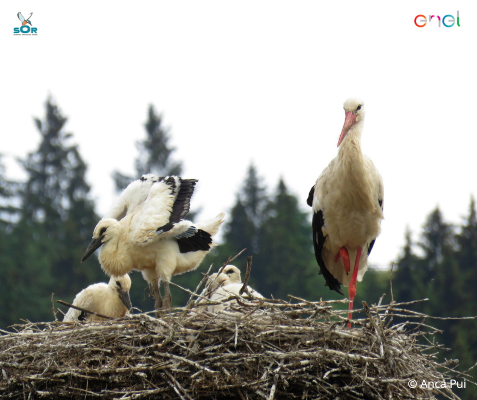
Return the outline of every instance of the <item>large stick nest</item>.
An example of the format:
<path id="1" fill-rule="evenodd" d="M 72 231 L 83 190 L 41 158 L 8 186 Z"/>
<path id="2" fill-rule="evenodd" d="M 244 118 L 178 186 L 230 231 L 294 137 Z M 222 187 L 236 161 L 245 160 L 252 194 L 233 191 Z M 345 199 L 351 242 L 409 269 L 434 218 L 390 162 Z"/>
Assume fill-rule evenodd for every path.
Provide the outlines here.
<path id="1" fill-rule="evenodd" d="M 405 310 L 403 304 L 379 305 L 369 308 L 364 304 L 362 311 L 366 318 L 355 320 L 353 328 L 347 328 L 343 311 L 333 309 L 333 301 L 311 302 L 294 298 L 295 304 L 277 300 L 250 301 L 243 299 L 230 311 L 213 315 L 195 306 L 194 300 L 185 308 L 176 309 L 160 318 L 139 314 L 102 323 L 30 323 L 14 326 L 17 332 L 0 335 L 0 397 L 15 399 L 55 398 L 152 399 L 257 399 L 434 399 L 437 393 L 453 399 L 458 399 L 448 388 L 435 390 L 408 387 L 409 380 L 433 382 L 448 381 L 455 374 L 448 363 L 437 363 L 435 345 L 425 339 L 436 332 L 428 326 L 423 333 L 422 316 Z M 392 316 L 404 316 L 422 320 L 392 325 Z"/>

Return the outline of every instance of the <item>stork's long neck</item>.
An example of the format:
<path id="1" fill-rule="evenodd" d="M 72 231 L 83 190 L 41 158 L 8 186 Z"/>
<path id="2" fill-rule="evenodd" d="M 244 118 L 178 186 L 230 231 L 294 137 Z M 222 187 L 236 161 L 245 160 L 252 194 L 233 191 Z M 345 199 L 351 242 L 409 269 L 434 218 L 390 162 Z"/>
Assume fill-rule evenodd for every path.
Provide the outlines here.
<path id="1" fill-rule="evenodd" d="M 101 249 L 99 257 L 102 268 L 107 274 L 115 276 L 121 276 L 131 271 L 133 267 L 133 263 L 125 245 L 120 243 L 120 237 L 113 237 L 101 247 Z"/>
<path id="2" fill-rule="evenodd" d="M 363 127 L 363 121 L 361 121 L 351 128 L 339 147 L 338 156 L 338 162 L 342 179 L 343 178 L 345 190 L 354 198 L 356 206 L 365 209 L 369 208 L 374 209 L 374 204 L 372 199 L 372 195 L 369 190 L 371 186 L 370 178 L 366 171 L 363 153 L 361 150 L 361 134 Z"/>
<path id="3" fill-rule="evenodd" d="M 340 160 L 345 163 L 353 162 L 357 166 L 358 170 L 361 165 L 364 169 L 363 156 L 361 149 L 361 135 L 363 127 L 363 121 L 360 121 L 353 126 L 349 131 L 346 136 L 343 140 L 339 148 L 338 156 Z"/>

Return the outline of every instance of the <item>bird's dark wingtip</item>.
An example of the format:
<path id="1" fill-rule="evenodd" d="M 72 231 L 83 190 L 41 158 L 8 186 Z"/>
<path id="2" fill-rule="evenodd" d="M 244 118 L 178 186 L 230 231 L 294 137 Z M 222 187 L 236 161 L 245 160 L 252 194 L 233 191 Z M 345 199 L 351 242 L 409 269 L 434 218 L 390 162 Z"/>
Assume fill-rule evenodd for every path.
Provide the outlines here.
<path id="1" fill-rule="evenodd" d="M 309 194 L 308 198 L 307 199 L 307 203 L 311 208 L 313 204 L 313 200 L 314 194 L 315 186 L 313 186 L 310 191 Z"/>

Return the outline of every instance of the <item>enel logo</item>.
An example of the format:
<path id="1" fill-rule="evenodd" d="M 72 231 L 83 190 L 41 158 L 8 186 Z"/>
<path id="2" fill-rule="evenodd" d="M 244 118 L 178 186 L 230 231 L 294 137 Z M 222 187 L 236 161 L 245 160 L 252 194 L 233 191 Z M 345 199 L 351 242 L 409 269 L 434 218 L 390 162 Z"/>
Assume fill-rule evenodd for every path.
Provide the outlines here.
<path id="1" fill-rule="evenodd" d="M 442 20 L 442 24 L 446 27 L 453 27 L 456 21 L 452 15 L 445 15 L 441 21 L 441 17 L 437 15 L 430 15 L 429 18 L 429 23 L 431 22 L 434 17 L 438 20 L 438 26 L 441 27 L 441 22 Z M 417 15 L 414 20 L 415 25 L 420 28 L 425 27 L 428 21 L 427 19 L 424 15 L 420 14 L 422 15 Z M 457 26 L 460 27 L 459 12 L 458 10 L 457 13 Z M 418 20 L 421 16 L 421 18 L 418 22 Z"/>
<path id="2" fill-rule="evenodd" d="M 30 28 L 28 25 L 24 25 L 19 28 L 17 27 L 14 28 L 14 33 L 18 34 L 21 33 L 26 33 L 24 34 L 31 33 L 37 33 L 37 28 L 35 27 Z"/>

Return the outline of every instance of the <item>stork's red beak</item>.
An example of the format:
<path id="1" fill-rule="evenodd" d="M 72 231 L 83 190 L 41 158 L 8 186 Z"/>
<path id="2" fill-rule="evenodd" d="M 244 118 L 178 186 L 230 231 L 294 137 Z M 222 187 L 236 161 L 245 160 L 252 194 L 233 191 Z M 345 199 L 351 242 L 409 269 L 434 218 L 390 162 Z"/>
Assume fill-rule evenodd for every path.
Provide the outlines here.
<path id="1" fill-rule="evenodd" d="M 350 129 L 354 124 L 356 119 L 356 115 L 351 111 L 347 111 L 349 112 L 346 112 L 344 125 L 337 146 L 339 147 L 341 143 Z"/>

